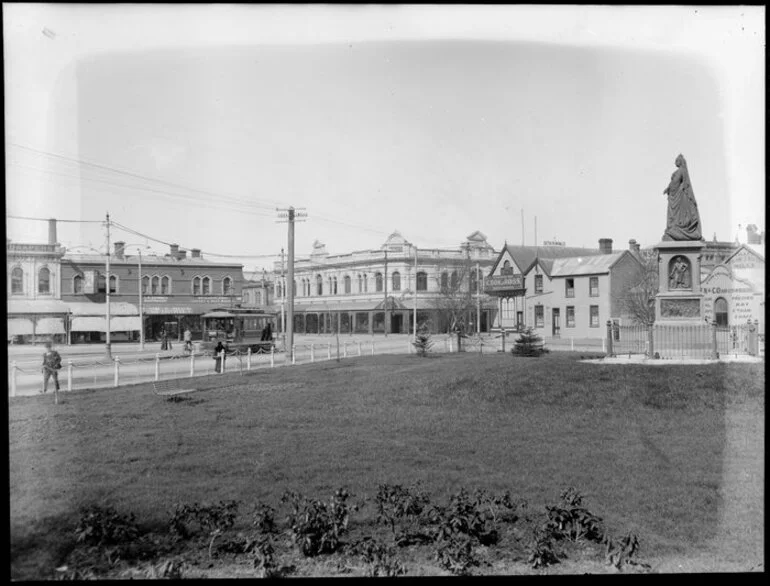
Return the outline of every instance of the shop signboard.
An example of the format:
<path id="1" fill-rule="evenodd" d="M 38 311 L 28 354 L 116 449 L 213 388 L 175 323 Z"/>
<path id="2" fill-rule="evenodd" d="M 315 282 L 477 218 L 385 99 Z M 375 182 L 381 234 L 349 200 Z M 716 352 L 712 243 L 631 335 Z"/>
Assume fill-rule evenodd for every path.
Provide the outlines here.
<path id="1" fill-rule="evenodd" d="M 516 290 L 523 290 L 524 288 L 522 275 L 518 274 L 516 275 L 492 276 L 485 279 L 485 292 L 494 292 Z"/>

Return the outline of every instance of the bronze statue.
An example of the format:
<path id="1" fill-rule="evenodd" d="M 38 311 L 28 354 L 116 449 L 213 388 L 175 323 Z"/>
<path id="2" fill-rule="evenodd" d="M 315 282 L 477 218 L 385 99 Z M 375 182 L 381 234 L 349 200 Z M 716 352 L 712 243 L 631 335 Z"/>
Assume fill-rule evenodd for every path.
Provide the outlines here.
<path id="1" fill-rule="evenodd" d="M 686 162 L 682 154 L 679 154 L 675 162 L 677 168 L 672 175 L 670 183 L 663 193 L 668 195 L 667 226 L 662 239 L 664 241 L 684 241 L 703 240 L 701 230 L 699 213 L 692 189 Z"/>
<path id="2" fill-rule="evenodd" d="M 671 266 L 671 270 L 669 274 L 669 289 L 690 288 L 689 267 L 689 263 L 681 256 L 677 256 L 672 261 Z"/>

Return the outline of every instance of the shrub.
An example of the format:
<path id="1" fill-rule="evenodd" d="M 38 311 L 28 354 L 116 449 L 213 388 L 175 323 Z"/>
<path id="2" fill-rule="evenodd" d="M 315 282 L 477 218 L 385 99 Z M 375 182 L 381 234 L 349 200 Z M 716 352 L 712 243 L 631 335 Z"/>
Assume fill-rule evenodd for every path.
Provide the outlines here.
<path id="1" fill-rule="evenodd" d="M 631 565 L 649 569 L 650 566 L 635 559 L 639 549 L 639 543 L 638 536 L 634 533 L 630 532 L 616 542 L 607 536 L 605 538 L 606 550 L 605 557 L 607 562 L 619 570 L 625 565 Z"/>
<path id="2" fill-rule="evenodd" d="M 421 323 L 416 332 L 415 341 L 412 342 L 420 356 L 425 357 L 433 345 L 432 337 L 430 333 L 428 325 L 425 323 Z"/>
<path id="3" fill-rule="evenodd" d="M 475 557 L 471 538 L 466 536 L 454 536 L 446 541 L 438 548 L 435 559 L 438 561 L 441 567 L 457 575 L 469 575 L 471 567 L 480 565 L 479 560 Z"/>
<path id="4" fill-rule="evenodd" d="M 430 503 L 430 496 L 416 485 L 411 487 L 404 487 L 400 485 L 381 484 L 378 488 L 378 492 L 375 498 L 377 509 L 376 523 L 384 522 L 390 525 L 392 533 L 396 536 L 396 521 L 405 520 L 412 524 L 417 521 Z"/>
<path id="5" fill-rule="evenodd" d="M 406 571 L 403 565 L 397 557 L 392 547 L 388 547 L 371 537 L 366 537 L 352 547 L 352 552 L 362 557 L 367 566 L 366 573 L 367 577 L 393 577 L 404 575 Z"/>
<path id="6" fill-rule="evenodd" d="M 527 561 L 534 570 L 558 563 L 560 561 L 554 550 L 551 536 L 545 532 L 537 531 L 534 536 L 531 551 Z"/>
<path id="7" fill-rule="evenodd" d="M 514 346 L 511 351 L 513 355 L 532 357 L 538 357 L 550 351 L 544 345 L 542 338 L 531 328 L 526 328 L 515 341 Z"/>
<path id="8" fill-rule="evenodd" d="M 602 542 L 604 536 L 604 532 L 601 519 L 588 511 L 583 505 L 583 496 L 575 489 L 571 487 L 561 493 L 561 502 L 552 506 L 546 506 L 548 518 L 543 528 L 556 539 L 567 539 L 573 541 L 584 539 L 597 542 Z"/>
<path id="9" fill-rule="evenodd" d="M 82 509 L 80 518 L 75 528 L 75 534 L 78 542 L 98 546 L 120 544 L 134 540 L 140 535 L 133 513 L 127 516 L 119 514 L 111 507 L 104 508 L 95 505 Z"/>
<path id="10" fill-rule="evenodd" d="M 349 520 L 350 510 L 354 510 L 358 507 L 349 507 L 347 501 L 350 496 L 349 492 L 343 488 L 336 491 L 328 503 L 317 500 L 309 500 L 294 492 L 286 492 L 282 498 L 282 502 L 289 502 L 292 506 L 292 510 L 287 519 L 295 543 L 299 545 L 303 554 L 308 557 L 324 554 L 332 553 L 337 550 L 341 543 L 340 537 L 346 532 Z"/>
<path id="11" fill-rule="evenodd" d="M 189 538 L 201 530 L 209 534 L 220 533 L 232 527 L 236 518 L 239 505 L 238 501 L 221 501 L 215 505 L 208 505 L 195 503 L 191 504 L 177 505 L 169 524 L 172 533 L 182 538 Z"/>

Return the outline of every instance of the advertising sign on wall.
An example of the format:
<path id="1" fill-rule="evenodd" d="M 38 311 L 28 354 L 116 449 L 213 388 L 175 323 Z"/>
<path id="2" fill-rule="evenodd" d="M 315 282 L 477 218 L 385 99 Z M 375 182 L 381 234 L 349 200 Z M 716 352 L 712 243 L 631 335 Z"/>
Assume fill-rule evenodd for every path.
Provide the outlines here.
<path id="1" fill-rule="evenodd" d="M 96 271 L 90 270 L 92 271 L 85 271 L 84 273 L 83 292 L 86 294 L 95 294 Z"/>

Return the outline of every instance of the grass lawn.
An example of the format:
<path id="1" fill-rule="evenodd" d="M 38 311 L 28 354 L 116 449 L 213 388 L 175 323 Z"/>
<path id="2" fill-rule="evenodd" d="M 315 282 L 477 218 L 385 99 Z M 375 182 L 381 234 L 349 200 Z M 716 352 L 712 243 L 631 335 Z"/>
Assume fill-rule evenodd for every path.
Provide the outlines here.
<path id="1" fill-rule="evenodd" d="M 528 501 L 530 511 L 541 512 L 571 485 L 584 494 L 587 507 L 619 533 L 631 530 L 639 534 L 642 558 L 687 560 L 706 555 L 711 564 L 763 559 L 764 409 L 764 363 L 657 366 L 582 364 L 579 354 L 558 352 L 536 359 L 502 355 L 450 354 L 420 358 L 414 355 L 365 357 L 200 379 L 206 388 L 174 403 L 154 395 L 149 384 L 113 389 L 65 393 L 56 406 L 51 395 L 16 398 L 9 403 L 9 454 L 12 578 L 46 579 L 74 546 L 73 530 L 83 506 L 96 504 L 134 513 L 141 522 L 167 524 L 175 504 L 235 499 L 249 505 L 261 501 L 277 505 L 286 489 L 325 499 L 343 484 L 359 497 L 374 497 L 380 483 L 403 484 L 420 481 L 438 502 L 463 487 L 504 491 Z"/>

